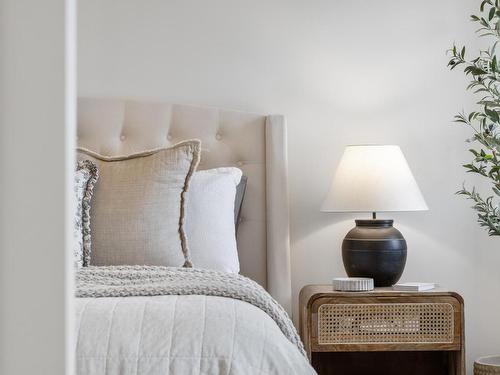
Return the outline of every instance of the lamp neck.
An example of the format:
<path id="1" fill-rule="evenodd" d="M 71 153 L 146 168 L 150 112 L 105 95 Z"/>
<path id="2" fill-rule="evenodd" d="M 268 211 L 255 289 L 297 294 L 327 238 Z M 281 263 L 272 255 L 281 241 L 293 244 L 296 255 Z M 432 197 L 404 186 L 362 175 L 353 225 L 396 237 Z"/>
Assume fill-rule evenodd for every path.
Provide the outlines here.
<path id="1" fill-rule="evenodd" d="M 391 219 L 392 220 L 386 219 L 370 219 L 358 220 L 359 219 L 355 220 L 356 226 L 361 227 L 359 226 L 366 227 L 392 227 L 394 221 Z"/>

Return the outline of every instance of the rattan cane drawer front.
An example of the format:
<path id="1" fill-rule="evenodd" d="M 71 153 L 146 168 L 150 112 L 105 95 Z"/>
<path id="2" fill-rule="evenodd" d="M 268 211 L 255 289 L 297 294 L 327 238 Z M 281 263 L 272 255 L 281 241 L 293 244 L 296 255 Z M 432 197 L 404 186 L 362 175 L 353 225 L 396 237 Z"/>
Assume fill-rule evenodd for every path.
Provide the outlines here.
<path id="1" fill-rule="evenodd" d="M 454 339 L 454 307 L 448 303 L 375 303 L 369 304 L 323 304 L 318 308 L 317 333 L 317 344 L 322 345 L 349 344 L 388 344 L 392 343 L 425 344 L 452 343 Z"/>

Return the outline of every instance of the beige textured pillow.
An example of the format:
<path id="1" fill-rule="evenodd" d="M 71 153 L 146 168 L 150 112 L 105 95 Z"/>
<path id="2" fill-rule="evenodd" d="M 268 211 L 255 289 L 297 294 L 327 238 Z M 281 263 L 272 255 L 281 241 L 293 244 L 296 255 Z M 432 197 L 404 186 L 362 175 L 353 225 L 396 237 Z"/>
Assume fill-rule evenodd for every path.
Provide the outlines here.
<path id="1" fill-rule="evenodd" d="M 199 162 L 200 154 L 200 140 L 184 141 L 170 148 L 159 149 L 126 156 L 107 157 L 85 149 L 78 148 L 78 159 L 90 159 L 96 163 L 100 177 L 96 185 L 91 205 L 91 222 L 92 244 L 90 259 L 90 265 L 134 265 L 191 266 L 184 230 L 185 195 L 191 178 Z"/>

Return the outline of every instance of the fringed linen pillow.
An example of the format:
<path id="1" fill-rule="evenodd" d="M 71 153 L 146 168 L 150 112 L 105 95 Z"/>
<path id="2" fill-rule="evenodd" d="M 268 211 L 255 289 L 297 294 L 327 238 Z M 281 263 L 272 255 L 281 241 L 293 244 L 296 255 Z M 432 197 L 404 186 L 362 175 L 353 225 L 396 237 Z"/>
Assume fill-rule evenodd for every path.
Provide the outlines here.
<path id="1" fill-rule="evenodd" d="M 153 150 L 125 156 L 106 156 L 84 149 L 78 149 L 80 158 L 90 159 L 96 163 L 100 175 L 92 201 L 92 254 L 90 264 L 99 266 L 120 265 L 191 266 L 184 226 L 186 195 L 190 180 L 199 162 L 200 154 L 200 140 L 190 140 L 178 144 L 172 147 Z"/>

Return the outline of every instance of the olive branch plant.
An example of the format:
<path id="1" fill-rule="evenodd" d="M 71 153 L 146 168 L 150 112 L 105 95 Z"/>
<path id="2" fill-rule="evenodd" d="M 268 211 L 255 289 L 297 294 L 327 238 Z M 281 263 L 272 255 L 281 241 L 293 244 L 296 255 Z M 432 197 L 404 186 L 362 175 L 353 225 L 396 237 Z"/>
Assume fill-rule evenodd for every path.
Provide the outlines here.
<path id="1" fill-rule="evenodd" d="M 500 61 L 497 61 L 496 50 L 497 45 L 500 40 L 500 0 L 482 0 L 480 7 L 480 16 L 472 15 L 470 20 L 477 23 L 481 26 L 477 31 L 481 37 L 489 37 L 492 41 L 491 47 L 481 50 L 478 57 L 471 60 L 466 59 L 466 50 L 465 46 L 460 49 L 455 44 L 449 52 L 451 56 L 448 65 L 452 71 L 458 66 L 462 66 L 466 76 L 470 77 L 470 82 L 467 88 L 482 97 L 477 103 L 481 109 L 467 114 L 463 112 L 454 117 L 454 121 L 466 125 L 473 131 L 473 136 L 466 141 L 475 147 L 469 150 L 473 157 L 470 163 L 463 165 L 467 172 L 479 175 L 489 180 L 493 194 L 485 198 L 473 188 L 468 190 L 464 185 L 457 193 L 473 201 L 473 209 L 477 212 L 479 225 L 486 228 L 490 236 L 500 236 Z"/>

